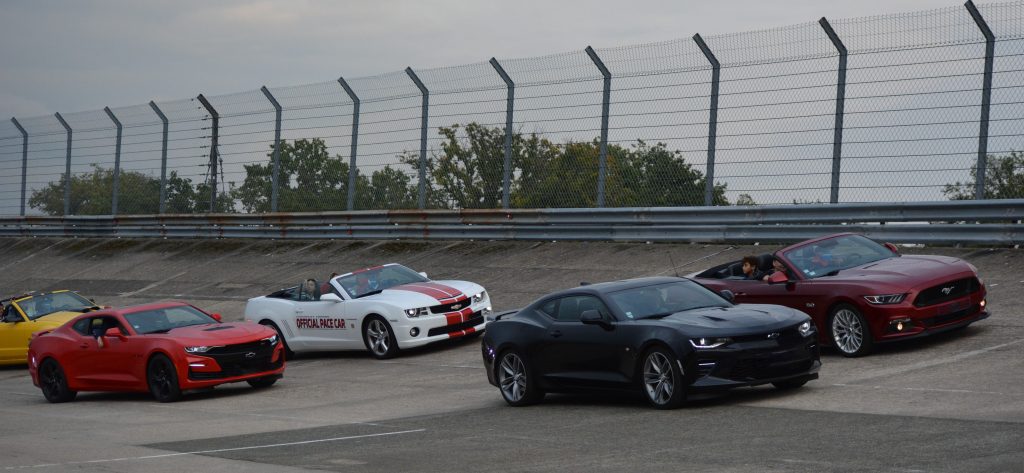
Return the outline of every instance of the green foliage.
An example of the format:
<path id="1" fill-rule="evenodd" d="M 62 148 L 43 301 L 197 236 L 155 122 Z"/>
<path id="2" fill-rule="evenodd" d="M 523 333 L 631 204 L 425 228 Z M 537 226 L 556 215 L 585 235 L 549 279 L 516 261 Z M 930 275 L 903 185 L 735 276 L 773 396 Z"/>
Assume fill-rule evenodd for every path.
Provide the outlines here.
<path id="1" fill-rule="evenodd" d="M 113 182 L 113 170 L 92 164 L 92 172 L 71 176 L 70 215 L 110 215 L 112 208 Z M 120 193 L 118 213 L 126 215 L 135 214 L 155 214 L 159 212 L 160 179 L 136 171 L 121 171 L 119 178 Z M 203 212 L 209 210 L 209 184 L 203 183 L 193 186 L 191 180 L 179 177 L 175 171 L 168 176 L 167 213 L 186 213 Z M 28 201 L 28 205 L 50 215 L 62 215 L 64 211 L 64 195 L 66 176 L 62 174 L 59 180 L 33 192 Z M 217 206 L 217 212 L 232 212 L 232 201 L 229 196 L 219 195 Z"/>
<path id="2" fill-rule="evenodd" d="M 1000 156 L 989 155 L 986 160 L 986 167 L 984 193 L 985 199 L 1001 199 L 1020 198 L 1024 197 L 1024 156 L 1024 152 L 1012 151 L 1008 155 Z M 958 181 L 945 186 L 943 192 L 950 200 L 972 200 L 976 198 L 977 167 L 970 169 L 970 180 L 962 183 Z"/>

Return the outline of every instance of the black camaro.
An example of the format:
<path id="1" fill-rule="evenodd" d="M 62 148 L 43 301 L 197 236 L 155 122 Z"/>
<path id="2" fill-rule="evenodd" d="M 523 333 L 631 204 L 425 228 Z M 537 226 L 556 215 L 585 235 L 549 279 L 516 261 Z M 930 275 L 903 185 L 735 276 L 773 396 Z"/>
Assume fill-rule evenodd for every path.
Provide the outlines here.
<path id="1" fill-rule="evenodd" d="M 771 383 L 781 389 L 796 388 L 817 377 L 820 365 L 816 331 L 808 314 L 778 305 L 731 304 L 731 293 L 718 294 L 686 278 L 654 277 L 586 285 L 548 295 L 513 314 L 503 314 L 488 326 L 481 345 L 489 382 L 498 388 L 506 402 L 516 407 L 538 402 L 546 392 L 639 389 L 655 408 L 675 408 L 685 401 L 687 394 Z"/>

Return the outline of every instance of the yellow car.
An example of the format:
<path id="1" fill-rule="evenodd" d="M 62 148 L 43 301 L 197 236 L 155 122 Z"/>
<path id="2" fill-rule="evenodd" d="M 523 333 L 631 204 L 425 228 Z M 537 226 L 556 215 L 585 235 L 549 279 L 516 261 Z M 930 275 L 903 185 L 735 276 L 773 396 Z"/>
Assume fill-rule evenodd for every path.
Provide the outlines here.
<path id="1" fill-rule="evenodd" d="M 33 293 L 0 300 L 3 308 L 0 324 L 0 365 L 10 365 L 25 364 L 27 360 L 27 351 L 29 342 L 35 332 L 57 328 L 74 317 L 82 313 L 100 309 L 95 303 L 72 291 L 62 290 L 46 293 Z"/>

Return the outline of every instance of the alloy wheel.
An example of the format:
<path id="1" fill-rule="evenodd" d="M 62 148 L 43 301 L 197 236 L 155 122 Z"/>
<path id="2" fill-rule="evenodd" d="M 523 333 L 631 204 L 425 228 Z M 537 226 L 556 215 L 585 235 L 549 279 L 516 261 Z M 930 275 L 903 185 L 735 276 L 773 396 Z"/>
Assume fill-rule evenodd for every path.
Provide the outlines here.
<path id="1" fill-rule="evenodd" d="M 837 311 L 833 318 L 832 329 L 832 336 L 838 348 L 845 353 L 853 353 L 860 349 L 863 343 L 864 337 L 864 328 L 857 314 L 848 309 L 842 309 Z"/>
<path id="2" fill-rule="evenodd" d="M 649 399 L 654 403 L 658 405 L 663 405 L 667 403 L 671 400 L 675 387 L 675 382 L 671 362 L 666 355 L 658 351 L 654 351 L 645 359 L 643 372 L 644 380 L 644 388 Z"/>
<path id="3" fill-rule="evenodd" d="M 382 320 L 375 319 L 369 322 L 367 329 L 367 337 L 370 343 L 371 350 L 378 356 L 384 356 L 389 352 L 390 344 L 390 336 L 389 329 Z"/>
<path id="4" fill-rule="evenodd" d="M 510 353 L 505 355 L 502 359 L 498 374 L 499 385 L 502 392 L 506 399 L 512 402 L 520 402 L 526 394 L 526 372 L 524 363 L 515 353 Z"/>
<path id="5" fill-rule="evenodd" d="M 61 390 L 63 383 L 63 377 L 60 372 L 55 363 L 46 363 L 41 371 L 42 383 L 42 387 L 45 391 L 44 393 L 47 398 L 56 398 L 60 396 Z"/>

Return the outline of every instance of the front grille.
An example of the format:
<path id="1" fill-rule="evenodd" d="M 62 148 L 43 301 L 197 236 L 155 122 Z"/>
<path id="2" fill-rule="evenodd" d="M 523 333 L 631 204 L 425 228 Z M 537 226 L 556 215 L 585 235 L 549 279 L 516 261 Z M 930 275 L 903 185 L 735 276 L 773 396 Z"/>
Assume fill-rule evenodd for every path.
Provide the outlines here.
<path id="1" fill-rule="evenodd" d="M 757 334 L 731 337 L 734 342 L 760 342 L 770 340 L 774 340 L 778 342 L 780 346 L 786 347 L 796 345 L 802 343 L 804 339 L 796 327 L 792 327 L 772 332 L 765 332 Z"/>
<path id="2" fill-rule="evenodd" d="M 738 360 L 731 368 L 718 370 L 716 376 L 724 378 L 742 381 L 769 379 L 799 374 L 810 369 L 813 364 L 814 360 L 809 357 L 804 359 L 779 362 L 775 360 L 749 359 Z"/>
<path id="3" fill-rule="evenodd" d="M 474 313 L 473 316 L 468 319 L 464 322 L 440 327 L 431 328 L 428 332 L 427 336 L 432 336 L 456 332 L 474 327 L 483 323 L 484 319 L 480 313 Z"/>
<path id="4" fill-rule="evenodd" d="M 463 298 L 452 303 L 437 305 L 430 307 L 430 312 L 433 314 L 439 314 L 459 311 L 468 307 L 471 303 L 470 299 L 463 296 L 459 296 Z"/>
<path id="5" fill-rule="evenodd" d="M 967 317 L 979 311 L 980 307 L 977 303 L 967 308 L 921 320 L 922 324 L 927 327 L 942 325 Z"/>
<path id="6" fill-rule="evenodd" d="M 921 291 L 915 299 L 914 306 L 919 307 L 924 307 L 938 304 L 954 300 L 963 297 L 980 290 L 980 282 L 973 277 L 951 281 L 937 285 Z"/>
<path id="7" fill-rule="evenodd" d="M 202 355 L 214 359 L 222 370 L 218 372 L 195 372 L 190 369 L 189 378 L 197 380 L 219 379 L 263 372 L 281 368 L 283 360 L 272 362 L 274 347 L 268 341 L 262 341 L 213 348 Z"/>

